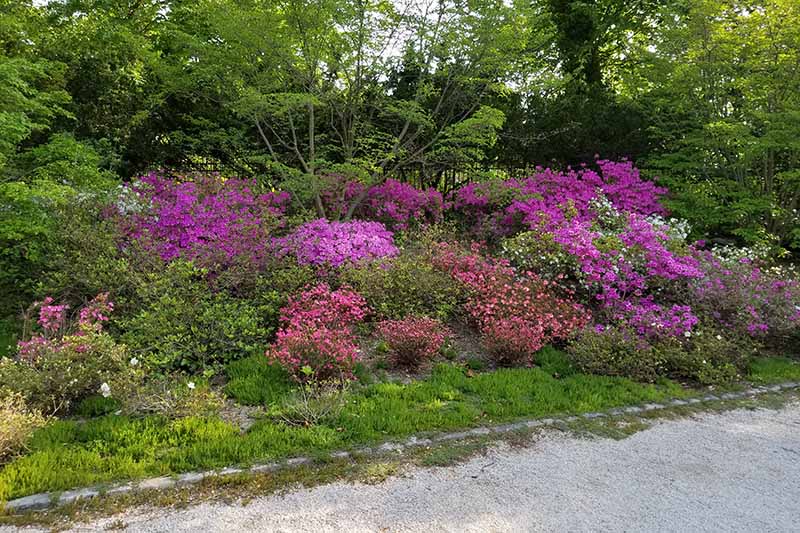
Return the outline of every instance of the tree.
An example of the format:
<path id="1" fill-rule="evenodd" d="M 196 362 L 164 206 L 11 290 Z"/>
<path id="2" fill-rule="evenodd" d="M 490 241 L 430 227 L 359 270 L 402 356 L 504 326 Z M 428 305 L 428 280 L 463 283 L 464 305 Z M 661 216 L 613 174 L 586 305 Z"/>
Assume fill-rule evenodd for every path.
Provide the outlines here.
<path id="1" fill-rule="evenodd" d="M 649 167 L 671 181 L 678 193 L 673 206 L 679 214 L 697 220 L 701 233 L 731 235 L 750 243 L 761 242 L 793 247 L 800 247 L 798 208 L 800 200 L 800 136 L 800 34 L 796 29 L 800 23 L 800 5 L 790 0 L 763 0 L 744 6 L 730 0 L 691 0 L 674 8 L 663 19 L 673 21 L 662 27 L 650 47 L 639 53 L 648 66 L 628 80 L 629 87 L 649 87 L 640 97 L 650 115 L 654 152 L 649 159 Z"/>

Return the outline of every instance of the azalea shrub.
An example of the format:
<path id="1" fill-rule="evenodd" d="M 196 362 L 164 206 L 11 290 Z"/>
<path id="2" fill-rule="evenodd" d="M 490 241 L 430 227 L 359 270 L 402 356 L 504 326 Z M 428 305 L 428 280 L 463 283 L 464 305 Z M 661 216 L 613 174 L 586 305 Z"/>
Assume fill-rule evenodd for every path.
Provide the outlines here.
<path id="1" fill-rule="evenodd" d="M 277 328 L 279 313 L 277 302 L 266 298 L 259 300 L 237 298 L 225 291 L 212 291 L 207 283 L 208 271 L 184 260 L 176 260 L 165 266 L 162 272 L 148 274 L 137 289 L 138 310 L 120 321 L 124 331 L 122 338 L 133 354 L 158 372 L 214 370 L 233 360 L 260 352 L 265 344 L 265 338 L 269 338 Z"/>
<path id="2" fill-rule="evenodd" d="M 568 352 L 576 367 L 587 373 L 629 377 L 641 381 L 655 382 L 659 377 L 671 377 L 707 385 L 728 383 L 741 377 L 757 347 L 746 338 L 727 332 L 717 332 L 712 328 L 697 328 L 688 336 L 664 336 L 648 339 L 643 337 L 636 331 L 623 324 L 612 326 L 596 326 L 583 330 L 569 346 Z"/>
<path id="3" fill-rule="evenodd" d="M 381 222 L 390 230 L 406 230 L 414 226 L 438 222 L 443 218 L 444 202 L 442 194 L 434 189 L 420 190 L 411 185 L 390 178 L 379 184 L 369 186 L 340 174 L 329 174 L 321 178 L 322 185 L 320 195 L 328 218 L 340 219 L 346 217 L 351 207 L 355 207 L 352 214 L 361 219 Z"/>
<path id="4" fill-rule="evenodd" d="M 579 333 L 574 341 L 569 344 L 568 353 L 572 361 L 579 370 L 586 373 L 614 376 L 628 377 L 639 381 L 652 382 L 665 375 L 667 370 L 667 363 L 663 353 L 659 352 L 652 344 L 624 325 L 608 327 L 601 326 L 589 327 Z"/>
<path id="5" fill-rule="evenodd" d="M 793 341 L 800 340 L 800 281 L 780 269 L 772 269 L 762 260 L 745 257 L 725 257 L 708 250 L 697 250 L 695 254 L 703 274 L 684 295 L 694 310 L 723 328 L 742 336 L 749 336 L 776 347 L 790 346 Z"/>
<path id="6" fill-rule="evenodd" d="M 480 331 L 489 355 L 497 365 L 532 363 L 534 354 L 546 344 L 566 340 L 572 332 L 583 327 L 591 318 L 588 310 L 573 300 L 573 291 L 541 278 L 531 271 L 516 272 L 506 260 L 492 259 L 482 256 L 479 246 L 473 246 L 470 251 L 442 243 L 435 256 L 434 263 L 466 286 L 470 293 L 464 308 Z"/>
<path id="7" fill-rule="evenodd" d="M 385 319 L 400 319 L 410 315 L 426 315 L 445 320 L 455 317 L 460 312 L 466 293 L 461 284 L 446 273 L 434 267 L 425 254 L 417 251 L 403 250 L 399 255 L 377 268 L 371 265 L 358 265 L 342 270 L 341 278 L 359 292 L 365 299 L 375 314 Z"/>
<path id="8" fill-rule="evenodd" d="M 385 259 L 397 255 L 398 250 L 394 243 L 393 234 L 381 223 L 356 220 L 347 222 L 340 222 L 318 219 L 300 226 L 287 236 L 273 239 L 274 251 L 280 256 L 292 255 L 300 265 L 308 265 L 337 268 L 343 265 Z"/>
<path id="9" fill-rule="evenodd" d="M 399 320 L 388 320 L 380 322 L 377 326 L 378 336 L 385 342 L 390 360 L 395 366 L 408 369 L 415 369 L 434 358 L 439 352 L 447 338 L 451 336 L 450 332 L 440 321 L 425 317 L 407 317 Z"/>
<path id="10" fill-rule="evenodd" d="M 125 190 L 113 208 L 126 239 L 137 242 L 157 254 L 166 262 L 180 257 L 197 261 L 199 265 L 207 267 L 225 267 L 235 260 L 245 258 L 256 267 L 268 256 L 271 229 L 279 224 L 290 199 L 289 193 L 258 193 L 255 180 L 226 179 L 214 174 L 204 174 L 170 177 L 158 172 L 153 172 L 141 177 Z"/>
<path id="11" fill-rule="evenodd" d="M 35 325 L 29 328 L 27 336 L 18 342 L 17 352 L 15 358 L 5 358 L 0 361 L 0 387 L 20 394 L 28 405 L 47 414 L 66 413 L 73 406 L 85 398 L 98 394 L 109 396 L 117 389 L 116 384 L 124 384 L 128 381 L 131 357 L 125 346 L 118 343 L 102 328 L 114 307 L 106 292 L 99 295 L 79 310 L 76 317 L 68 314 L 69 307 L 65 304 L 57 304 L 49 297 L 33 305 L 31 309 L 36 315 Z"/>
<path id="12" fill-rule="evenodd" d="M 318 383 L 333 380 L 347 380 L 353 378 L 353 370 L 360 357 L 360 352 L 353 329 L 368 313 L 367 303 L 360 295 L 346 288 L 333 290 L 325 283 L 308 288 L 290 299 L 286 306 L 281 309 L 281 327 L 273 344 L 266 352 L 267 358 L 285 368 L 293 378 L 302 382 L 313 381 Z"/>
<path id="13" fill-rule="evenodd" d="M 556 227 L 570 220 L 585 222 L 593 220 L 597 214 L 591 207 L 592 201 L 600 197 L 607 199 L 617 209 L 646 216 L 667 213 L 658 200 L 668 191 L 650 181 L 642 179 L 639 172 L 630 161 L 620 161 L 596 160 L 597 171 L 586 166 L 561 172 L 538 167 L 533 175 L 523 180 L 509 180 L 471 183 L 455 191 L 451 199 L 451 205 L 473 232 L 494 237 L 509 235 L 526 228 Z"/>

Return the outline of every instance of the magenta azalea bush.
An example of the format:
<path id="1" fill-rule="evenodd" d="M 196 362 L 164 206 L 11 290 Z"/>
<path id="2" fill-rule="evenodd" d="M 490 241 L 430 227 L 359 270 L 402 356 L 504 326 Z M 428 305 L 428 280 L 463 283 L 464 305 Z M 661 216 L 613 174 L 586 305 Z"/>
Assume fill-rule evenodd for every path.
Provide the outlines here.
<path id="1" fill-rule="evenodd" d="M 770 271 L 763 263 L 746 258 L 726 260 L 707 250 L 696 250 L 695 254 L 704 275 L 695 282 L 686 296 L 694 309 L 717 322 L 721 327 L 729 331 L 759 339 L 774 339 L 777 345 L 800 337 L 800 280 L 784 278 Z"/>
<path id="2" fill-rule="evenodd" d="M 167 261 L 180 257 L 195 260 L 205 266 L 231 264 L 235 259 L 246 258 L 258 263 L 263 261 L 269 251 L 269 235 L 272 227 L 285 210 L 290 198 L 288 193 L 257 194 L 255 180 L 226 179 L 216 175 L 193 175 L 173 179 L 155 171 L 141 177 L 129 189 L 129 198 L 118 206 L 121 229 L 128 239 L 138 242 Z"/>
<path id="3" fill-rule="evenodd" d="M 606 198 L 613 207 L 622 211 L 643 215 L 666 214 L 666 210 L 659 204 L 659 199 L 667 190 L 641 178 L 639 171 L 628 161 L 615 162 L 604 160 L 595 161 L 600 172 L 584 167 L 577 170 L 571 169 L 563 173 L 548 169 L 539 168 L 533 176 L 522 180 L 511 179 L 506 181 L 469 184 L 457 190 L 452 196 L 450 205 L 457 212 L 463 214 L 475 232 L 496 236 L 508 235 L 525 228 L 549 230 L 575 219 L 581 223 L 594 221 L 598 213 L 591 205 L 594 199 Z"/>
<path id="4" fill-rule="evenodd" d="M 274 249 L 279 256 L 293 256 L 300 265 L 308 265 L 338 267 L 344 264 L 388 258 L 399 254 L 393 239 L 393 234 L 380 223 L 357 220 L 346 222 L 337 222 L 324 219 L 318 219 L 302 225 L 287 236 L 273 240 Z"/>
<path id="5" fill-rule="evenodd" d="M 368 186 L 339 174 L 331 174 L 322 177 L 322 189 L 320 195 L 328 218 L 342 219 L 346 216 L 350 207 L 359 199 L 353 214 L 360 219 L 382 222 L 390 230 L 407 230 L 410 226 L 438 222 L 443 218 L 444 203 L 442 194 L 434 189 L 420 190 L 409 184 L 400 182 L 394 179 L 388 179 L 378 185 Z"/>

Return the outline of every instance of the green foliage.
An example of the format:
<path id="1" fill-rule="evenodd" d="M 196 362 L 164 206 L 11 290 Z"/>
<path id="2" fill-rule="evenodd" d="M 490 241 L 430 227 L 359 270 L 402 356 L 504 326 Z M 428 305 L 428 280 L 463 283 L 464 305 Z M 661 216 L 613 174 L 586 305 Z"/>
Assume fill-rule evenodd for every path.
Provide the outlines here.
<path id="1" fill-rule="evenodd" d="M 690 379 L 705 385 L 730 383 L 738 379 L 744 374 L 754 350 L 751 342 L 746 339 L 738 340 L 732 337 L 720 335 L 708 330 L 698 330 L 693 332 L 690 342 L 666 341 L 659 343 L 656 348 L 663 356 L 670 372 L 674 375 Z"/>
<path id="2" fill-rule="evenodd" d="M 740 378 L 744 373 L 755 349 L 753 342 L 746 338 L 738 338 L 725 332 L 718 333 L 710 328 L 696 329 L 687 338 L 667 337 L 661 339 L 647 340 L 622 327 L 608 327 L 601 331 L 586 329 L 568 347 L 571 361 L 583 372 L 605 375 L 624 376 L 641 381 L 653 382 L 662 377 L 672 377 L 690 380 L 704 385 L 730 383 Z"/>
<path id="3" fill-rule="evenodd" d="M 26 361 L 7 358 L 0 360 L 0 387 L 22 395 L 26 403 L 48 414 L 63 413 L 86 398 L 98 394 L 103 384 L 107 384 L 112 394 L 127 386 L 131 376 L 128 351 L 124 345 L 117 344 L 108 333 L 86 332 L 82 335 L 66 337 L 64 342 L 47 349 L 34 360 Z"/>
<path id="4" fill-rule="evenodd" d="M 475 375 L 453 365 L 442 365 L 435 368 L 430 379 L 409 384 L 379 383 L 351 393 L 341 414 L 328 422 L 303 427 L 291 426 L 268 419 L 261 420 L 243 434 L 234 426 L 215 418 L 191 417 L 170 422 L 160 417 L 130 418 L 114 415 L 84 422 L 56 421 L 34 434 L 29 443 L 30 453 L 6 466 L 0 473 L 0 484 L 7 487 L 6 498 L 13 498 L 37 492 L 59 490 L 111 481 L 279 459 L 289 456 L 329 451 L 339 448 L 372 444 L 391 438 L 402 438 L 421 431 L 450 430 L 528 417 L 587 412 L 625 405 L 685 396 L 681 388 L 671 382 L 660 386 L 638 384 L 626 379 L 575 374 L 557 379 L 540 369 L 508 369 Z"/>
<path id="5" fill-rule="evenodd" d="M 372 310 L 381 318 L 398 319 L 413 315 L 425 315 L 446 320 L 455 314 L 464 298 L 463 288 L 448 275 L 435 269 L 427 260 L 424 254 L 409 250 L 404 250 L 401 255 L 390 262 L 386 268 L 364 267 L 352 267 L 342 272 L 342 280 L 351 286 L 364 297 Z"/>
<path id="6" fill-rule="evenodd" d="M 502 241 L 500 255 L 508 260 L 516 267 L 523 270 L 530 270 L 544 277 L 552 279 L 559 275 L 563 275 L 569 272 L 578 272 L 578 265 L 573 256 L 563 251 L 562 246 L 555 242 L 552 234 L 528 231 Z"/>
<path id="7" fill-rule="evenodd" d="M 270 364 L 263 353 L 235 361 L 226 366 L 228 381 L 225 387 L 225 393 L 242 405 L 258 405 L 269 406 L 279 403 L 288 395 L 292 385 L 290 378 L 286 371 L 278 365 Z"/>
<path id="8" fill-rule="evenodd" d="M 753 382 L 761 384 L 780 383 L 791 381 L 800 381 L 800 363 L 799 361 L 783 357 L 765 358 L 767 357 L 755 357 L 750 361 L 748 372 L 748 379 Z"/>
<path id="9" fill-rule="evenodd" d="M 267 304 L 259 305 L 247 300 L 237 299 L 223 292 L 210 292 L 206 272 L 185 261 L 175 261 L 165 266 L 164 272 L 148 274 L 138 292 L 138 298 L 143 304 L 139 311 L 131 317 L 122 321 L 123 339 L 131 348 L 132 353 L 140 356 L 147 365 L 160 370 L 212 370 L 233 360 L 260 352 L 272 331 L 278 309 Z"/>
<path id="10" fill-rule="evenodd" d="M 666 371 L 666 359 L 650 345 L 635 334 L 622 328 L 608 328 L 601 332 L 590 329 L 583 331 L 576 340 L 570 343 L 568 350 L 572 362 L 583 372 L 602 375 L 629 377 L 638 381 L 653 382 Z"/>

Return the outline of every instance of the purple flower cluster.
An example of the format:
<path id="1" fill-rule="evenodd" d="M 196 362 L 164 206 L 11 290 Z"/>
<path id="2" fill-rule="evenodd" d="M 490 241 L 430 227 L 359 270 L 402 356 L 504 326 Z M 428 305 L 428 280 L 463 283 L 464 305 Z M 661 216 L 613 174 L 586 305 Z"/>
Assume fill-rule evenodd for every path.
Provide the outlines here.
<path id="1" fill-rule="evenodd" d="M 365 197 L 354 213 L 361 219 L 379 221 L 391 230 L 406 230 L 412 222 L 417 223 L 436 222 L 442 219 L 444 203 L 442 194 L 434 189 L 420 190 L 411 185 L 392 179 L 388 179 L 382 183 L 371 187 L 337 174 L 322 177 L 323 186 L 320 195 L 328 217 L 341 218 L 346 214 L 351 202 L 366 193 Z"/>
<path id="2" fill-rule="evenodd" d="M 245 256 L 255 260 L 261 259 L 267 250 L 268 234 L 271 221 L 282 215 L 289 200 L 289 193 L 256 194 L 254 180 L 224 179 L 215 175 L 190 176 L 186 179 L 172 179 L 154 172 L 140 178 L 131 188 L 144 209 L 121 218 L 121 225 L 127 237 L 140 243 L 168 261 L 181 256 L 197 260 L 202 264 L 226 264 L 239 257 Z"/>
<path id="3" fill-rule="evenodd" d="M 430 222 L 436 222 L 441 220 L 443 212 L 443 196 L 435 189 L 419 190 L 408 184 L 392 179 L 387 179 L 384 183 L 370 188 L 365 202 L 360 211 L 364 216 L 361 218 L 369 218 L 383 222 L 388 228 L 403 230 L 408 228 L 412 220 L 417 223 Z"/>
<path id="4" fill-rule="evenodd" d="M 286 237 L 273 239 L 273 244 L 278 255 L 293 255 L 301 265 L 309 265 L 339 267 L 343 264 L 393 257 L 399 253 L 394 243 L 392 234 L 382 223 L 357 220 L 346 222 L 339 222 L 317 219 L 300 226 Z"/>
<path id="5" fill-rule="evenodd" d="M 746 258 L 726 262 L 705 250 L 696 250 L 695 255 L 705 275 L 695 283 L 687 297 L 692 299 L 692 305 L 706 316 L 710 316 L 723 327 L 738 334 L 761 338 L 768 336 L 785 337 L 795 334 L 800 330 L 800 282 L 792 279 L 784 279 L 765 270 L 760 263 Z"/>
<path id="6" fill-rule="evenodd" d="M 524 228 L 549 230 L 562 225 L 568 220 L 591 222 L 598 215 L 591 207 L 592 201 L 599 197 L 606 197 L 616 209 L 643 215 L 666 214 L 665 209 L 659 204 L 659 199 L 667 190 L 641 178 L 639 171 L 628 161 L 615 162 L 604 160 L 596 160 L 599 173 L 584 166 L 577 170 L 571 169 L 563 173 L 548 169 L 538 168 L 535 174 L 523 180 L 508 180 L 500 182 L 472 183 L 461 188 L 452 196 L 450 204 L 452 208 L 466 216 L 474 225 L 474 230 L 495 235 L 507 235 Z"/>

